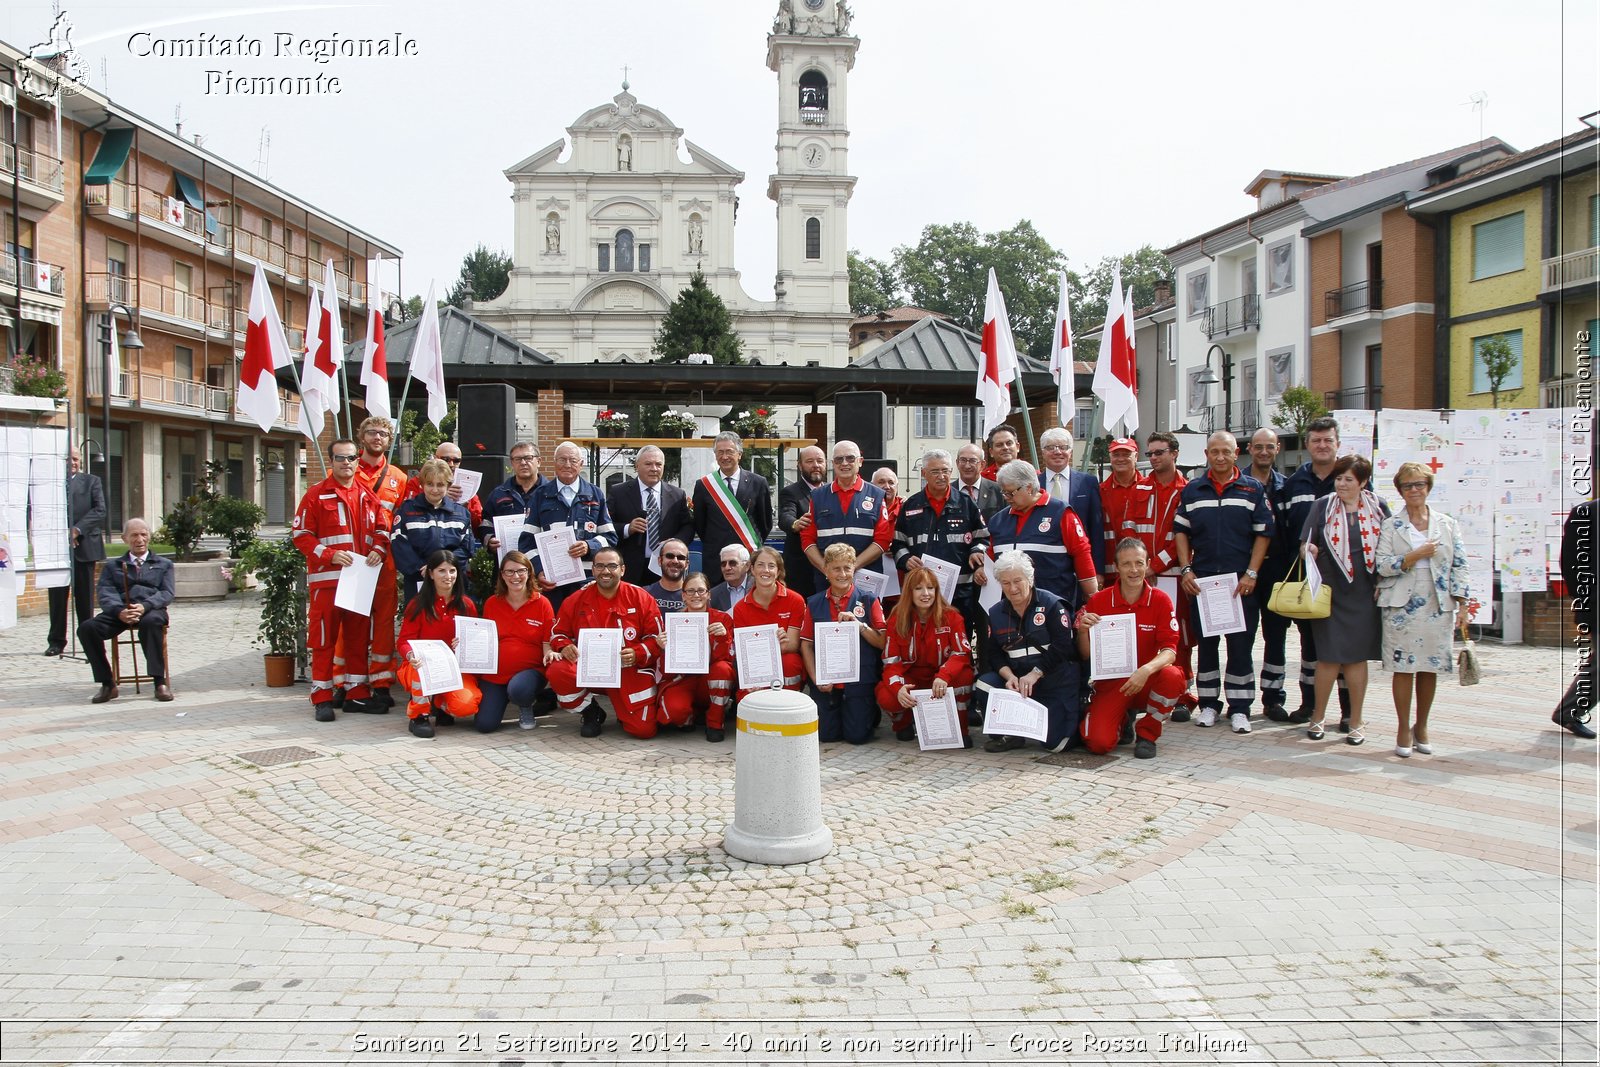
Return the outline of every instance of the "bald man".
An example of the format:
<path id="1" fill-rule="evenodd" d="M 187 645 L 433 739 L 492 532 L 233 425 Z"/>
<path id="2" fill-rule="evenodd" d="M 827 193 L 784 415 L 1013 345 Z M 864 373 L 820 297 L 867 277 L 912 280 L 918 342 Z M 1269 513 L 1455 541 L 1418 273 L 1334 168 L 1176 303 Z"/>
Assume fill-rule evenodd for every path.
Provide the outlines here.
<path id="1" fill-rule="evenodd" d="M 811 522 L 809 511 L 811 490 L 822 484 L 828 468 L 827 454 L 819 447 L 811 445 L 800 448 L 797 458 L 797 479 L 781 489 L 778 527 L 784 534 L 784 560 L 787 586 L 806 597 L 817 591 L 816 572 L 805 554 L 800 533 L 809 527 Z"/>

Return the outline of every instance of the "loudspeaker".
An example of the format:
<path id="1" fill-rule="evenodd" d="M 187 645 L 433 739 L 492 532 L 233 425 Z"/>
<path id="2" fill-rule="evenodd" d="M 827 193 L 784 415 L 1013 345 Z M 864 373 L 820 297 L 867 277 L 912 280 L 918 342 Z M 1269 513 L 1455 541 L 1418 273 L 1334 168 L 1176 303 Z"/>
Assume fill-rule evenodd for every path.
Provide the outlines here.
<path id="1" fill-rule="evenodd" d="M 853 441 L 859 446 L 860 454 L 866 457 L 886 455 L 887 423 L 886 393 L 879 391 L 838 392 L 834 398 L 836 430 L 835 439 Z"/>
<path id="2" fill-rule="evenodd" d="M 486 499 L 489 492 L 506 481 L 510 477 L 509 464 L 506 455 L 478 455 L 466 453 L 464 444 L 461 468 L 482 474 L 482 481 L 477 495 L 481 501 Z"/>
<path id="3" fill-rule="evenodd" d="M 459 385 L 457 398 L 458 404 L 457 439 L 464 456 L 506 456 L 515 442 L 515 391 L 510 385 L 496 384 Z"/>

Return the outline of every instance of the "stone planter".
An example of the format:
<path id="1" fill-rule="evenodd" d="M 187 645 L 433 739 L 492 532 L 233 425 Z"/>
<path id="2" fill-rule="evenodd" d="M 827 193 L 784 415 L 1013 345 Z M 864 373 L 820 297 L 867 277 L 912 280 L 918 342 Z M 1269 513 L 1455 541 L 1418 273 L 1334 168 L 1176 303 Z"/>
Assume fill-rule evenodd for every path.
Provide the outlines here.
<path id="1" fill-rule="evenodd" d="M 238 559 L 226 559 L 223 563 L 224 568 L 231 572 L 231 591 L 238 592 L 258 588 L 258 583 L 254 572 L 242 569 Z"/>
<path id="2" fill-rule="evenodd" d="M 196 562 L 175 562 L 175 598 L 179 600 L 223 600 L 231 589 L 231 580 L 223 576 L 223 570 L 228 564 L 226 560 L 216 559 Z"/>

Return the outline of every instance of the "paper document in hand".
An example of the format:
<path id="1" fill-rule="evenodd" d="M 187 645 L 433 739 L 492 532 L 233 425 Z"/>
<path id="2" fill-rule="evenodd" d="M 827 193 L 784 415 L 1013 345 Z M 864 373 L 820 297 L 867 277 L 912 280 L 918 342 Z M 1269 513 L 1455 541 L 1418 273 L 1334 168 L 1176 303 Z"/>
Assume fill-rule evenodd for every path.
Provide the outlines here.
<path id="1" fill-rule="evenodd" d="M 933 698 L 931 690 L 912 690 L 911 695 L 916 702 L 913 710 L 914 722 L 920 749 L 926 750 L 963 748 L 965 743 L 961 728 L 953 690 L 947 688 L 942 698 Z"/>
<path id="2" fill-rule="evenodd" d="M 621 687 L 621 671 L 622 631 L 618 629 L 581 629 L 578 636 L 578 657 L 576 681 L 579 687 L 591 689 L 616 689 Z"/>
<path id="3" fill-rule="evenodd" d="M 464 508 L 467 500 L 477 494 L 483 480 L 483 476 L 481 472 L 470 470 L 463 466 L 456 468 L 451 484 L 461 488 L 461 498 L 460 502 Z"/>
<path id="4" fill-rule="evenodd" d="M 1308 560 L 1305 567 L 1307 586 L 1307 592 L 1310 600 L 1314 602 L 1323 583 L 1319 567 L 1315 561 Z"/>
<path id="5" fill-rule="evenodd" d="M 994 571 L 993 560 L 985 555 L 983 561 L 983 572 L 986 577 L 985 584 L 979 587 L 978 596 L 980 606 L 986 611 L 993 608 L 1000 601 L 1001 591 Z"/>
<path id="6" fill-rule="evenodd" d="M 335 604 L 337 608 L 370 617 L 378 580 L 383 571 L 382 566 L 370 566 L 364 557 L 358 557 L 349 565 L 341 568 L 336 585 Z"/>
<path id="7" fill-rule="evenodd" d="M 857 570 L 854 579 L 857 592 L 863 595 L 876 597 L 881 600 L 887 593 L 888 579 L 880 570 L 870 569 Z"/>
<path id="8" fill-rule="evenodd" d="M 663 669 L 667 675 L 703 675 L 709 672 L 710 643 L 708 632 L 709 614 L 702 612 L 679 612 L 665 615 L 665 651 Z"/>
<path id="9" fill-rule="evenodd" d="M 783 683 L 781 651 L 777 624 L 735 628 L 734 637 L 740 689 L 753 689 L 768 688 Z"/>
<path id="10" fill-rule="evenodd" d="M 885 582 L 883 590 L 879 595 L 880 599 L 899 595 L 901 591 L 898 569 L 891 556 L 886 555 L 881 557 L 874 565 L 875 570 L 884 575 Z"/>
<path id="11" fill-rule="evenodd" d="M 992 735 L 1021 736 L 1044 742 L 1048 732 L 1048 713 L 1044 706 L 1009 689 L 995 689 L 990 691 L 983 732 Z"/>
<path id="12" fill-rule="evenodd" d="M 410 650 L 418 657 L 417 668 L 419 687 L 423 696 L 432 696 L 461 689 L 463 685 L 461 670 L 455 655 L 449 645 L 442 641 L 432 640 L 418 640 L 410 642 Z"/>
<path id="13" fill-rule="evenodd" d="M 854 683 L 860 680 L 860 625 L 852 619 L 851 621 L 814 623 L 814 658 L 817 672 L 815 681 L 819 685 L 830 685 Z"/>
<path id="14" fill-rule="evenodd" d="M 1137 670 L 1137 633 L 1136 616 L 1131 613 L 1104 617 L 1089 631 L 1090 644 L 1091 681 L 1106 679 L 1126 679 Z"/>
<path id="15" fill-rule="evenodd" d="M 1180 587 L 1178 578 L 1166 575 L 1160 575 L 1155 578 L 1155 588 L 1168 596 L 1176 612 L 1179 601 Z"/>
<path id="16" fill-rule="evenodd" d="M 941 593 L 947 603 L 953 603 L 961 570 L 960 566 L 928 555 L 920 557 L 923 566 L 933 574 L 938 582 Z"/>
<path id="17" fill-rule="evenodd" d="M 457 659 L 462 670 L 469 673 L 490 675 L 498 673 L 498 628 L 494 620 L 460 616 L 456 616 Z"/>
<path id="18" fill-rule="evenodd" d="M 1200 589 L 1196 599 L 1202 635 L 1208 637 L 1225 635 L 1245 631 L 1246 623 L 1243 602 L 1237 594 L 1238 577 L 1230 572 L 1218 575 L 1196 579 Z"/>
<path id="19" fill-rule="evenodd" d="M 520 515 L 502 515 L 493 517 L 494 536 L 498 539 L 497 562 L 502 562 L 508 552 L 518 549 L 526 518 Z"/>
<path id="20" fill-rule="evenodd" d="M 575 541 L 572 528 L 560 526 L 536 534 L 535 539 L 538 558 L 538 569 L 546 579 L 560 586 L 582 581 L 585 577 L 581 558 L 570 556 L 569 551 Z"/>

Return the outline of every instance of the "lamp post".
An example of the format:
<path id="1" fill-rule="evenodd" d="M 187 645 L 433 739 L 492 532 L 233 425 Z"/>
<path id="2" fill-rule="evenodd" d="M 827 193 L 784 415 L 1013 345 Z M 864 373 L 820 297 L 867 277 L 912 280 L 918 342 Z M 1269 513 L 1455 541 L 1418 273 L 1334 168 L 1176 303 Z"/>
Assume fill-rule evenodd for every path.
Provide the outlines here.
<path id="1" fill-rule="evenodd" d="M 112 376 L 110 351 L 102 359 L 102 404 L 104 439 L 103 444 L 103 482 L 106 492 L 110 493 L 112 484 L 110 464 Z M 111 330 L 116 330 L 116 316 L 119 311 L 128 317 L 129 326 L 119 342 L 120 348 L 138 350 L 144 347 L 136 327 L 135 313 L 124 304 L 117 303 L 110 306 Z"/>
<path id="2" fill-rule="evenodd" d="M 1231 406 L 1231 387 L 1233 375 L 1233 361 L 1231 355 L 1218 344 L 1212 344 L 1207 352 L 1205 366 L 1196 382 L 1207 387 L 1221 382 L 1223 386 L 1223 398 L 1222 429 L 1231 430 L 1231 419 L 1229 410 Z M 1213 353 L 1222 353 L 1221 367 L 1222 373 L 1221 379 L 1211 365 Z M 1214 425 L 1209 429 L 1213 432 L 1220 427 Z"/>

